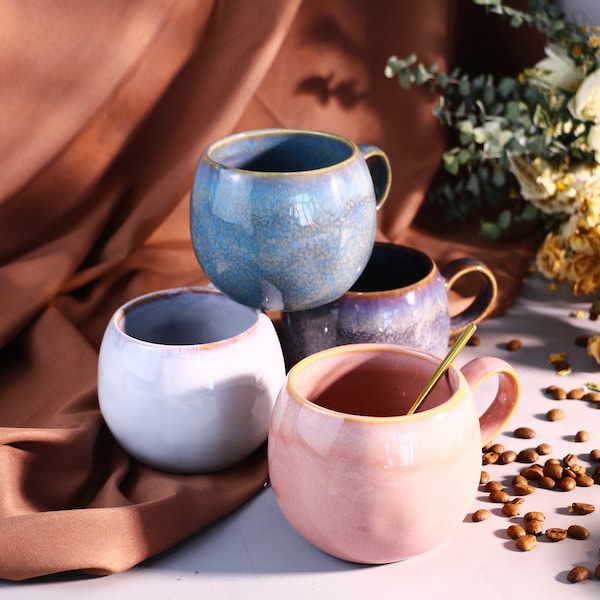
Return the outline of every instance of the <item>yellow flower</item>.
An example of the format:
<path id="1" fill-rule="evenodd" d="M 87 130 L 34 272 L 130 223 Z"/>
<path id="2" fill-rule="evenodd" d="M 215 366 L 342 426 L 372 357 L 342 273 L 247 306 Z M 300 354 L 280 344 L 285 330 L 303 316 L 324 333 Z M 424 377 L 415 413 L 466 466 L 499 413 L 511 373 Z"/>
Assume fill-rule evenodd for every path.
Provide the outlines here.
<path id="1" fill-rule="evenodd" d="M 587 353 L 591 356 L 600 364 L 600 336 L 593 336 L 588 339 L 587 348 Z"/>
<path id="2" fill-rule="evenodd" d="M 564 270 L 566 278 L 574 283 L 573 290 L 576 294 L 587 294 L 593 292 L 600 284 L 600 263 L 597 256 L 581 252 L 575 252 L 565 261 Z"/>
<path id="3" fill-rule="evenodd" d="M 556 279 L 560 281 L 565 280 L 565 270 L 566 250 L 562 243 L 561 236 L 551 231 L 546 237 L 536 256 L 536 264 L 538 269 L 543 275 L 549 279 Z"/>

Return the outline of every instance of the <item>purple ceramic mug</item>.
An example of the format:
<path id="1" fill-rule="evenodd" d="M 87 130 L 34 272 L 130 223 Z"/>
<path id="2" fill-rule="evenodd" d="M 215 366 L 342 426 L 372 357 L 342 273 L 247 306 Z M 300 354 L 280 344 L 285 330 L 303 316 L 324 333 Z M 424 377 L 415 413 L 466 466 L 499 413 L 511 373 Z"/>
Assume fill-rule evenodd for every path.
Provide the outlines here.
<path id="1" fill-rule="evenodd" d="M 327 348 L 354 343 L 390 343 L 417 348 L 442 356 L 446 353 L 450 336 L 457 334 L 469 323 L 481 321 L 493 308 L 497 294 L 497 283 L 491 270 L 479 260 L 468 258 L 455 259 L 439 270 L 431 257 L 415 248 L 379 242 L 374 245 L 371 256 L 361 276 L 347 293 L 335 301 L 313 309 L 282 314 L 281 337 L 287 364 L 291 366 L 306 356 Z M 476 274 L 481 282 L 474 301 L 458 314 L 450 317 L 448 293 L 457 281 L 469 274 Z"/>

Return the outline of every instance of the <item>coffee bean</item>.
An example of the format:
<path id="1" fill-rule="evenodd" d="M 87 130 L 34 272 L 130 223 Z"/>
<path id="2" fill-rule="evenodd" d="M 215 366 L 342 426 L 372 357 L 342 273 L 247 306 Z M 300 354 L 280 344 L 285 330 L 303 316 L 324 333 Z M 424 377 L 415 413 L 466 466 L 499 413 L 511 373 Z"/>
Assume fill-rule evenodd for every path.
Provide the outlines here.
<path id="1" fill-rule="evenodd" d="M 488 519 L 491 515 L 490 511 L 486 509 L 482 509 L 475 511 L 472 516 L 472 520 L 475 522 L 479 522 Z"/>
<path id="2" fill-rule="evenodd" d="M 551 454 L 553 450 L 551 445 L 547 443 L 542 443 L 537 446 L 536 451 L 537 451 L 539 455 L 546 455 Z"/>
<path id="3" fill-rule="evenodd" d="M 530 511 L 524 515 L 524 519 L 527 521 L 534 520 L 540 521 L 544 521 L 545 519 L 545 514 L 539 511 Z"/>
<path id="4" fill-rule="evenodd" d="M 586 348 L 588 343 L 588 337 L 583 335 L 579 335 L 581 336 L 577 336 L 574 340 L 575 345 L 579 347 L 582 347 Z"/>
<path id="5" fill-rule="evenodd" d="M 600 562 L 596 567 L 594 573 L 596 579 L 600 579 Z"/>
<path id="6" fill-rule="evenodd" d="M 521 348 L 522 344 L 520 340 L 518 339 L 511 339 L 506 345 L 506 349 L 510 351 L 515 351 Z"/>
<path id="7" fill-rule="evenodd" d="M 477 336 L 473 335 L 468 339 L 467 344 L 469 346 L 473 346 L 473 347 L 481 345 L 480 344 L 480 338 Z M 587 344 L 587 337 L 586 339 L 586 346 Z"/>
<path id="8" fill-rule="evenodd" d="M 592 462 L 600 462 L 600 449 L 594 449 L 590 451 L 589 457 Z"/>
<path id="9" fill-rule="evenodd" d="M 574 399 L 578 400 L 583 398 L 585 395 L 585 390 L 582 388 L 577 388 L 570 390 L 567 394 L 567 399 Z"/>
<path id="10" fill-rule="evenodd" d="M 576 482 L 577 486 L 582 487 L 589 487 L 593 486 L 595 482 L 594 481 L 593 477 L 590 476 L 585 474 L 581 474 L 576 477 Z"/>
<path id="11" fill-rule="evenodd" d="M 518 453 L 517 457 L 517 461 L 523 463 L 535 463 L 539 458 L 539 454 L 533 449 L 523 449 Z"/>
<path id="12" fill-rule="evenodd" d="M 563 475 L 564 468 L 560 464 L 552 463 L 546 463 L 543 468 L 543 472 L 544 476 L 549 477 L 555 480 L 560 479 Z"/>
<path id="13" fill-rule="evenodd" d="M 588 530 L 584 527 L 579 525 L 570 525 L 567 530 L 567 536 L 572 539 L 580 540 L 584 540 L 588 538 L 590 534 Z"/>
<path id="14" fill-rule="evenodd" d="M 600 393 L 598 392 L 588 392 L 584 395 L 583 399 L 590 402 L 596 403 L 600 403 Z"/>
<path id="15" fill-rule="evenodd" d="M 552 489 L 556 486 L 556 482 L 553 478 L 545 476 L 538 480 L 538 486 L 543 489 Z"/>
<path id="16" fill-rule="evenodd" d="M 498 461 L 498 457 L 499 458 L 497 453 L 490 451 L 488 451 L 483 454 L 482 461 L 483 465 L 494 464 Z"/>
<path id="17" fill-rule="evenodd" d="M 569 571 L 567 575 L 567 580 L 572 583 L 577 583 L 585 580 L 589 578 L 591 574 L 589 569 L 584 566 L 576 566 Z"/>
<path id="18" fill-rule="evenodd" d="M 510 495 L 506 491 L 502 490 L 494 490 L 489 495 L 489 501 L 496 503 L 507 503 L 510 499 Z"/>
<path id="19" fill-rule="evenodd" d="M 516 539 L 516 545 L 519 550 L 524 551 L 529 551 L 535 548 L 537 544 L 537 540 L 536 535 L 526 534 Z"/>
<path id="20" fill-rule="evenodd" d="M 501 444 L 499 443 L 495 443 L 490 447 L 490 451 L 494 452 L 500 455 L 505 451 L 505 447 Z"/>
<path id="21" fill-rule="evenodd" d="M 490 480 L 485 484 L 483 490 L 489 492 L 498 491 L 504 489 L 504 485 L 501 482 L 497 481 Z"/>
<path id="22" fill-rule="evenodd" d="M 563 459 L 563 463 L 568 466 L 571 467 L 576 464 L 577 464 L 578 460 L 577 456 L 575 454 L 569 453 Z"/>
<path id="23" fill-rule="evenodd" d="M 558 408 L 553 408 L 555 409 L 551 409 L 546 413 L 546 417 L 548 421 L 556 421 L 564 419 L 565 415 L 564 411 Z"/>
<path id="24" fill-rule="evenodd" d="M 544 475 L 542 466 L 537 465 L 533 465 L 525 468 L 520 472 L 527 480 L 531 481 L 540 479 Z"/>
<path id="25" fill-rule="evenodd" d="M 567 530 L 560 528 L 550 528 L 545 531 L 546 537 L 552 541 L 561 541 L 567 538 Z"/>
<path id="26" fill-rule="evenodd" d="M 506 515 L 507 516 L 512 517 L 520 515 L 520 510 L 519 505 L 511 502 L 504 504 L 502 508 L 502 513 Z"/>
<path id="27" fill-rule="evenodd" d="M 488 472 L 484 471 L 481 471 L 480 478 L 480 484 L 485 484 L 490 480 L 490 476 Z"/>
<path id="28" fill-rule="evenodd" d="M 575 502 L 570 505 L 569 512 L 579 515 L 585 515 L 590 514 L 595 511 L 595 506 L 588 503 Z"/>
<path id="29" fill-rule="evenodd" d="M 590 437 L 590 435 L 587 431 L 583 430 L 576 432 L 575 438 L 574 442 L 584 442 L 589 441 Z"/>
<path id="30" fill-rule="evenodd" d="M 557 386 L 551 386 L 551 388 L 548 388 L 548 392 L 551 397 L 556 400 L 565 400 L 567 396 L 567 392 L 562 388 Z"/>
<path id="31" fill-rule="evenodd" d="M 500 454 L 498 463 L 503 464 L 509 464 L 515 462 L 516 458 L 517 458 L 517 454 L 515 451 L 511 450 L 506 450 Z"/>
<path id="32" fill-rule="evenodd" d="M 535 492 L 535 488 L 531 485 L 527 483 L 518 483 L 513 485 L 514 490 L 515 494 L 522 495 L 529 495 Z"/>
<path id="33" fill-rule="evenodd" d="M 531 439 L 536 436 L 536 432 L 532 428 L 528 427 L 519 427 L 514 430 L 515 437 L 523 439 Z"/>
<path id="34" fill-rule="evenodd" d="M 507 528 L 507 532 L 510 537 L 515 540 L 521 537 L 526 535 L 526 533 L 525 529 L 521 526 L 516 524 L 512 524 Z"/>
<path id="35" fill-rule="evenodd" d="M 538 520 L 527 520 L 525 524 L 525 529 L 527 533 L 533 535 L 538 536 L 543 533 L 543 522 Z"/>
<path id="36" fill-rule="evenodd" d="M 569 491 L 573 490 L 576 486 L 576 480 L 571 477 L 563 477 L 558 480 L 556 486 L 559 490 L 564 491 Z"/>

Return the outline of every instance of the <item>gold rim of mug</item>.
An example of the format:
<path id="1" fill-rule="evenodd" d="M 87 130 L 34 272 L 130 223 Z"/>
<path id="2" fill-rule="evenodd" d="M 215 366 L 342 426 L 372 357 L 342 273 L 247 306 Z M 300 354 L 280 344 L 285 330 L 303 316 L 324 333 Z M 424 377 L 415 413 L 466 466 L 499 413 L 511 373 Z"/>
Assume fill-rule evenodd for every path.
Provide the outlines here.
<path id="1" fill-rule="evenodd" d="M 198 348 L 209 349 L 221 347 L 237 343 L 254 332 L 259 325 L 262 313 L 255 308 L 243 305 L 238 305 L 253 312 L 256 318 L 250 327 L 236 335 L 212 342 L 192 344 L 162 344 L 139 339 L 126 333 L 120 323 L 128 311 L 141 304 L 161 298 L 186 294 L 210 294 L 221 297 L 237 305 L 237 303 L 215 288 L 202 286 L 187 286 L 153 291 L 130 300 L 117 309 L 111 319 L 118 334 L 141 345 L 164 350 L 166 348 L 180 352 L 197 351 Z"/>
<path id="2" fill-rule="evenodd" d="M 295 381 L 301 371 L 328 356 L 355 353 L 377 353 L 386 352 L 407 355 L 417 355 L 429 360 L 436 368 L 442 358 L 425 351 L 392 344 L 370 343 L 350 344 L 329 348 L 315 353 L 303 359 L 291 368 L 285 384 L 290 395 L 296 402 L 307 407 L 312 410 L 326 414 L 333 417 L 356 422 L 374 424 L 378 423 L 387 424 L 429 418 L 434 415 L 443 412 L 456 405 L 464 397 L 464 391 L 461 386 L 455 387 L 453 395 L 441 404 L 433 408 L 414 413 L 410 415 L 399 415 L 383 417 L 346 413 L 321 406 L 313 402 L 298 392 L 295 387 Z M 468 385 L 461 372 L 454 365 L 450 365 L 449 370 L 458 378 L 458 382 L 464 385 Z"/>
<path id="3" fill-rule="evenodd" d="M 296 176 L 308 173 L 320 173 L 336 169 L 345 164 L 355 159 L 359 152 L 358 145 L 353 141 L 336 134 L 319 130 L 301 129 L 273 128 L 268 128 L 264 129 L 257 129 L 235 133 L 215 141 L 210 144 L 204 152 L 204 156 L 209 163 L 217 167 L 226 167 L 228 171 L 233 171 L 241 173 L 250 173 L 254 176 L 266 177 L 281 176 Z M 212 157 L 212 153 L 219 148 L 234 141 L 271 135 L 288 135 L 290 134 L 300 134 L 315 137 L 320 137 L 333 139 L 343 144 L 350 149 L 351 153 L 349 157 L 332 165 L 315 169 L 311 169 L 302 171 L 279 171 L 275 172 L 261 171 L 254 171 L 236 167 L 229 167 L 218 161 Z"/>

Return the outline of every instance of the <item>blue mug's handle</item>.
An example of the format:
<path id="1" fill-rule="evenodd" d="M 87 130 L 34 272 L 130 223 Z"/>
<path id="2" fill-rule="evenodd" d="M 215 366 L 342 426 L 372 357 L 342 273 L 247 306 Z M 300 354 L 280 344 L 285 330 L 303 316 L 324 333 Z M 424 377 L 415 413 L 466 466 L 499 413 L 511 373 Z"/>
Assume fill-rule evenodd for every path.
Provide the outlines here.
<path id="1" fill-rule="evenodd" d="M 379 210 L 387 198 L 391 187 L 391 168 L 389 160 L 386 154 L 379 148 L 375 146 L 366 144 L 359 144 L 358 147 L 370 171 L 374 186 L 377 210 Z"/>

